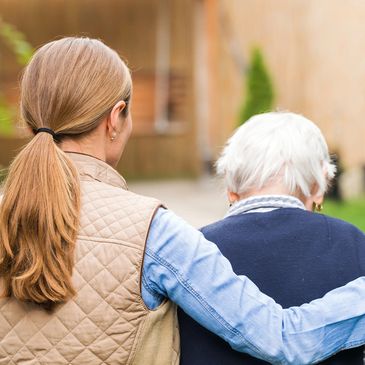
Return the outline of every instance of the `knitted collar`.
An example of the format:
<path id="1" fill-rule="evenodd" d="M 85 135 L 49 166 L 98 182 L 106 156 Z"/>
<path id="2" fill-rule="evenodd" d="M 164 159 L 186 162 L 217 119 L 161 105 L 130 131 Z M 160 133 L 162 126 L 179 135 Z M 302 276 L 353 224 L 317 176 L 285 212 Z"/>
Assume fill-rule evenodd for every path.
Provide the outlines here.
<path id="1" fill-rule="evenodd" d="M 297 208 L 305 210 L 305 205 L 297 198 L 292 196 L 286 195 L 263 195 L 259 196 L 255 196 L 235 202 L 230 208 L 227 213 L 226 217 L 239 214 L 248 213 L 260 213 L 267 212 L 278 209 L 283 208 Z"/>

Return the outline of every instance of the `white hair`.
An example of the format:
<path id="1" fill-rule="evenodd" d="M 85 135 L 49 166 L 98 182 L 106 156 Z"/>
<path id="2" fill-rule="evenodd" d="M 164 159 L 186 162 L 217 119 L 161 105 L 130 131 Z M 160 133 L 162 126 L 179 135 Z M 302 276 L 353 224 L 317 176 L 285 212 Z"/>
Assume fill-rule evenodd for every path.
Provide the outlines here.
<path id="1" fill-rule="evenodd" d="M 314 193 L 319 195 L 324 194 L 328 188 L 328 184 L 334 177 L 336 168 L 331 162 L 326 142 L 319 128 L 311 121 L 300 115 L 287 112 L 270 112 L 254 116 L 241 126 L 228 141 L 217 163 L 217 173 L 223 177 L 228 190 L 241 195 L 249 193 L 253 189 L 261 189 L 279 181 L 287 190 L 290 195 L 300 192 L 307 197 L 311 196 L 314 183 L 319 189 Z"/>

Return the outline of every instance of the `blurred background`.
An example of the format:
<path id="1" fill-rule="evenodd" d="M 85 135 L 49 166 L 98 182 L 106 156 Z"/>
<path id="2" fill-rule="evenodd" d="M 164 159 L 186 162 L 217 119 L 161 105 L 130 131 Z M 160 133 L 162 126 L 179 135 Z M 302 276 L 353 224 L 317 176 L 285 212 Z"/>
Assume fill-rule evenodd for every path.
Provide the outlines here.
<path id="1" fill-rule="evenodd" d="M 238 126 L 253 114 L 273 109 L 288 110 L 303 114 L 320 127 L 338 161 L 340 173 L 331 195 L 325 204 L 325 213 L 345 219 L 365 230 L 365 27 L 365 1 L 347 0 L 175 0 L 0 0 L 0 165 L 5 168 L 27 138 L 26 132 L 18 122 L 19 80 L 22 69 L 35 49 L 48 41 L 70 35 L 81 35 L 99 38 L 119 52 L 128 63 L 133 75 L 134 89 L 132 112 L 135 130 L 117 169 L 128 179 L 131 189 L 143 194 L 156 196 L 194 225 L 200 226 L 221 218 L 227 209 L 227 200 L 219 182 L 214 179 L 214 162 L 226 140 Z"/>

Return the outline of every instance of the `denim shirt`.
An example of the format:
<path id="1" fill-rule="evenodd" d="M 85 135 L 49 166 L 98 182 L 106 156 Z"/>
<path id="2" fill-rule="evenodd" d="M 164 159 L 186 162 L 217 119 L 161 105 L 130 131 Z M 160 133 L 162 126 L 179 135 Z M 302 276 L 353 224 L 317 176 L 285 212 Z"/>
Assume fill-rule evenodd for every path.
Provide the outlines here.
<path id="1" fill-rule="evenodd" d="M 305 364 L 318 362 L 341 350 L 365 344 L 365 276 L 327 294 L 323 298 L 301 306 L 284 309 L 271 298 L 262 293 L 246 276 L 235 276 L 228 260 L 221 254 L 216 245 L 206 240 L 202 234 L 170 211 L 160 208 L 153 219 L 147 240 L 142 277 L 142 298 L 150 309 L 155 308 L 167 297 L 178 305 L 189 315 L 205 327 L 223 338 L 236 350 L 241 351 L 275 364 Z"/>

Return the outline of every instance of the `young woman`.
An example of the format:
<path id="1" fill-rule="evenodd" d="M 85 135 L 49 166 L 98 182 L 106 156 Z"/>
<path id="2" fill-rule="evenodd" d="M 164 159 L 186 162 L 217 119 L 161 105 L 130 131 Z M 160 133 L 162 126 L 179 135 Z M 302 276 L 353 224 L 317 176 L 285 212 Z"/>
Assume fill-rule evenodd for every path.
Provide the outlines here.
<path id="1" fill-rule="evenodd" d="M 235 276 L 229 263 L 220 253 L 216 246 L 205 239 L 203 235 L 161 206 L 159 201 L 130 193 L 124 180 L 114 169 L 122 154 L 132 129 L 130 110 L 132 86 L 129 70 L 117 54 L 98 40 L 83 38 L 65 38 L 45 45 L 38 50 L 24 72 L 21 88 L 21 115 L 34 136 L 14 160 L 5 183 L 0 209 L 0 351 L 0 364 L 177 364 L 179 360 L 179 336 L 175 302 L 197 321 L 229 342 L 232 347 L 271 362 L 301 364 L 320 360 L 339 350 L 365 342 L 365 279 L 361 278 L 303 307 L 284 310 L 270 298 L 261 293 L 248 278 Z"/>

